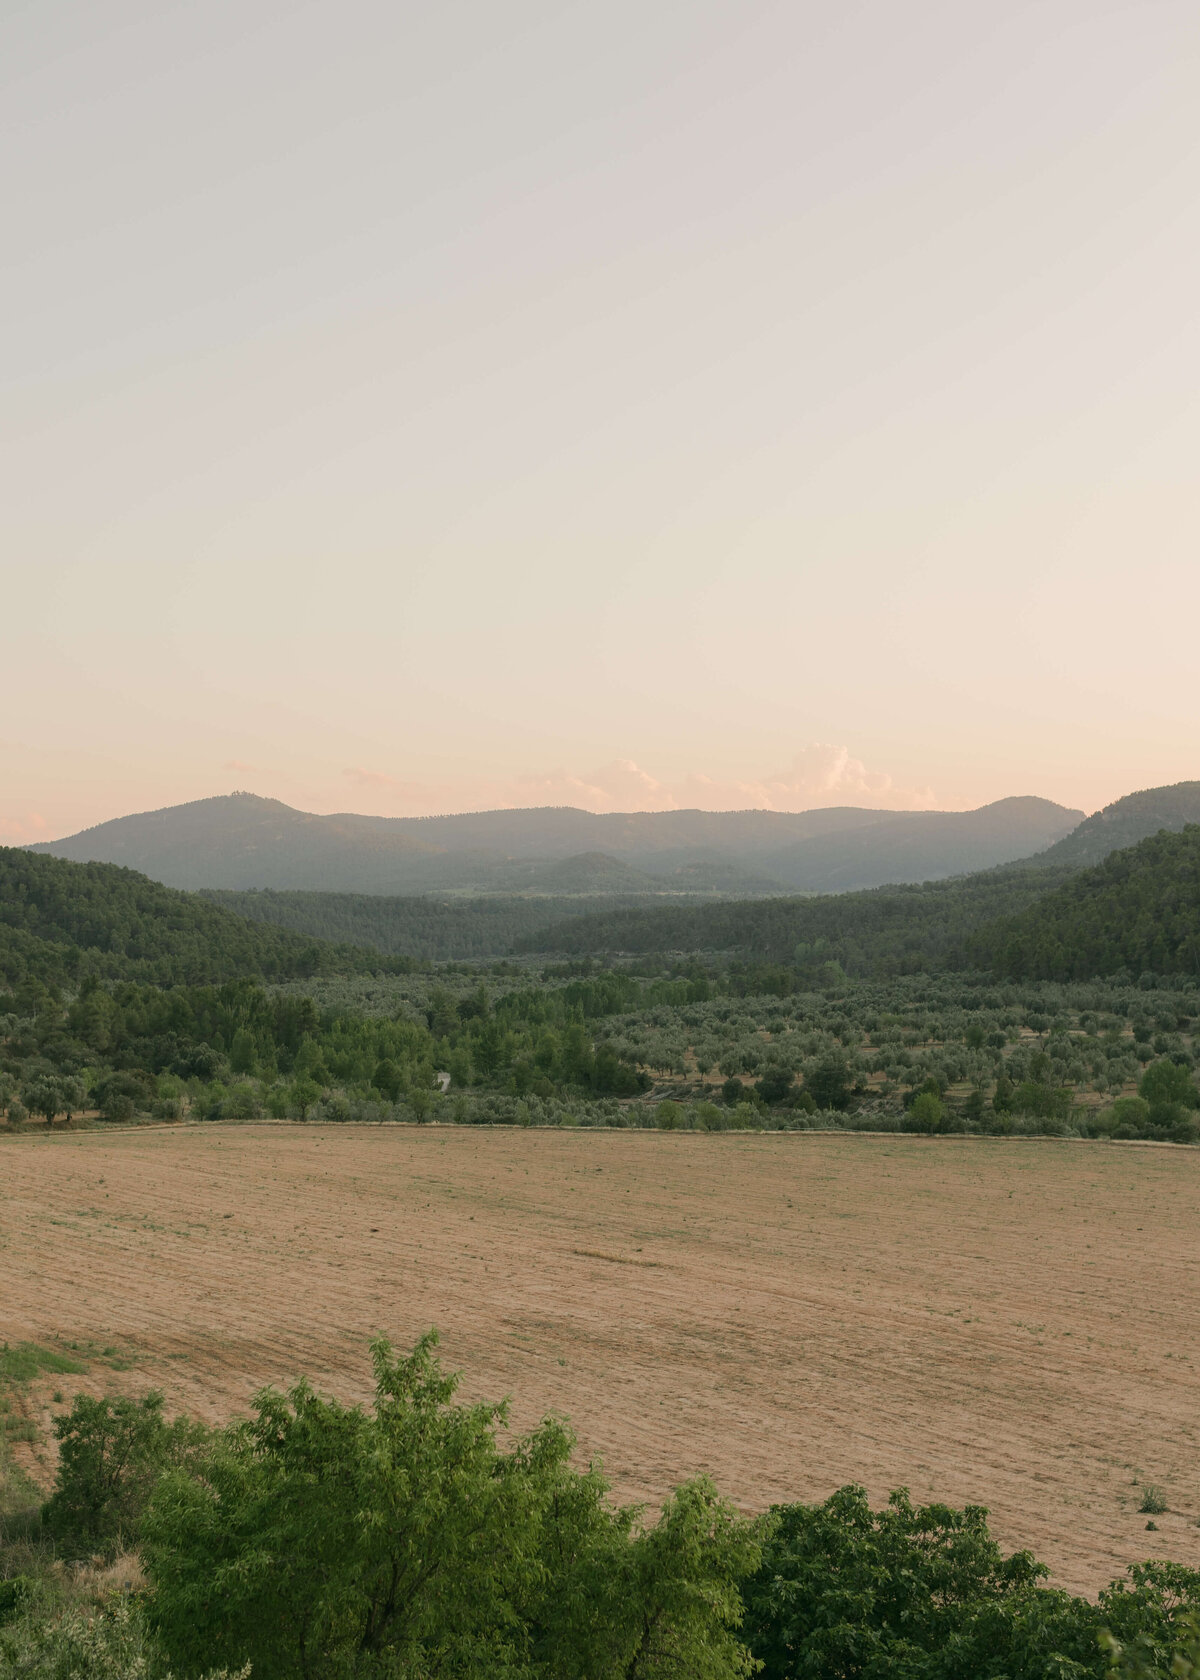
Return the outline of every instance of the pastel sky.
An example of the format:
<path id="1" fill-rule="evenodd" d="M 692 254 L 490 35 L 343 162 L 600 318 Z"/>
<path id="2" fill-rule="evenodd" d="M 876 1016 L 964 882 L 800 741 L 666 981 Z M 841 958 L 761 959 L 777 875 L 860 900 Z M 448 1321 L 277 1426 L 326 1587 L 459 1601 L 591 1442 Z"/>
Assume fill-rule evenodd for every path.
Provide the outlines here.
<path id="1" fill-rule="evenodd" d="M 9 0 L 0 13 L 0 335 L 0 670 L 0 839 L 62 834 L 123 813 L 244 787 L 310 809 L 414 813 L 510 804 L 961 807 L 1032 792 L 1091 809 L 1133 788 L 1200 776 L 1200 7 L 1192 0 L 308 0 Z"/>

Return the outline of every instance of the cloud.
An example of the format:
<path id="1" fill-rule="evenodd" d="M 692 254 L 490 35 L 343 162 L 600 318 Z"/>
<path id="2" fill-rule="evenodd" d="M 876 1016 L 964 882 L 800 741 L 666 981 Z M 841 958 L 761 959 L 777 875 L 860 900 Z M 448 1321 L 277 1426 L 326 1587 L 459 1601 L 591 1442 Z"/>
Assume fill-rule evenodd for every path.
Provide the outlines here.
<path id="1" fill-rule="evenodd" d="M 847 804 L 894 810 L 954 808 L 956 802 L 939 800 L 932 788 L 903 786 L 886 772 L 871 770 L 844 746 L 815 742 L 800 749 L 786 767 L 768 774 L 729 778 L 694 770 L 676 781 L 662 781 L 630 759 L 617 759 L 580 774 L 561 767 L 504 778 L 466 778 L 458 782 L 420 782 L 357 766 L 342 770 L 344 778 L 388 805 L 390 814 L 420 815 L 469 810 L 572 805 L 597 813 L 663 811 L 695 807 L 712 810 L 757 809 L 800 811 L 821 806 Z"/>
<path id="2" fill-rule="evenodd" d="M 678 801 L 673 792 L 630 760 L 615 760 L 581 777 L 561 770 L 518 777 L 513 785 L 515 796 L 511 803 L 522 805 L 579 805 L 594 812 L 667 810 L 677 808 Z"/>
<path id="3" fill-rule="evenodd" d="M 405 780 L 383 772 L 353 766 L 342 770 L 342 777 L 360 788 L 385 793 L 395 802 L 420 807 L 420 811 L 412 814 L 423 814 L 434 809 L 446 809 L 439 801 L 448 794 L 453 797 L 452 785 Z"/>
<path id="4" fill-rule="evenodd" d="M 681 786 L 688 803 L 711 809 L 748 808 L 794 811 L 828 805 L 849 804 L 899 810 L 947 808 L 930 787 L 908 787 L 898 784 L 889 773 L 869 770 L 862 760 L 852 757 L 847 747 L 826 743 L 812 743 L 796 753 L 788 767 L 758 779 L 724 781 L 699 773 L 689 776 Z"/>
<path id="5" fill-rule="evenodd" d="M 50 838 L 50 828 L 46 819 L 38 813 L 29 813 L 23 817 L 7 818 L 0 818 L 0 843 L 19 846 Z"/>
<path id="6" fill-rule="evenodd" d="M 243 771 L 247 772 L 260 773 L 260 767 L 235 758 L 224 762 L 222 768 L 226 770 Z"/>

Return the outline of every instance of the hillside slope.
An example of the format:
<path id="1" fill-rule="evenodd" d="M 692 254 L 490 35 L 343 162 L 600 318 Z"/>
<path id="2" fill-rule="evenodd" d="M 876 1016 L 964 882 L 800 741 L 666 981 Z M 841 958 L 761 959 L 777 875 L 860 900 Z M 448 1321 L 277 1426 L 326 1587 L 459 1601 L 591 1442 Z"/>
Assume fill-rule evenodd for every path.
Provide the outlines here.
<path id="1" fill-rule="evenodd" d="M 1021 911 L 1065 880 L 1066 872 L 1012 866 L 954 880 L 813 897 L 615 910 L 559 921 L 519 938 L 516 951 L 591 957 L 720 951 L 742 960 L 791 964 L 817 975 L 834 961 L 853 977 L 879 977 L 967 965 L 966 940 L 971 933 L 1000 916 Z"/>
<path id="2" fill-rule="evenodd" d="M 296 978 L 320 972 L 351 972 L 385 965 L 378 953 L 348 946 L 338 948 L 299 934 L 252 922 L 192 895 L 169 889 L 129 870 L 106 864 L 76 864 L 66 860 L 34 856 L 22 849 L 0 848 L 0 983 L 15 985 L 29 977 L 51 985 L 72 985 L 87 975 L 168 984 L 219 982 L 245 976 Z"/>
<path id="3" fill-rule="evenodd" d="M 763 867 L 796 889 L 822 893 L 853 891 L 896 883 L 935 880 L 991 868 L 1038 853 L 1037 862 L 1042 863 L 1046 849 L 1074 829 L 1082 815 L 1040 798 L 1014 796 L 965 813 L 900 813 L 868 828 L 807 839 L 766 857 Z"/>
<path id="4" fill-rule="evenodd" d="M 541 897 L 534 894 L 438 897 L 262 891 L 230 892 L 205 888 L 200 895 L 237 914 L 333 943 L 352 942 L 394 955 L 429 961 L 508 956 L 519 941 L 529 940 L 536 946 L 540 930 L 574 916 L 664 903 L 663 895 Z"/>
<path id="5" fill-rule="evenodd" d="M 983 927 L 967 943 L 972 959 L 1010 978 L 1064 981 L 1118 974 L 1200 975 L 1200 826 L 1191 825 L 1177 833 L 1158 833 L 1130 848 L 1111 853 L 1101 864 L 1081 872 L 1022 912 Z"/>
<path id="6" fill-rule="evenodd" d="M 1200 823 L 1200 781 L 1189 781 L 1140 791 L 1123 797 L 1081 822 L 1076 829 L 1036 859 L 1036 864 L 1080 868 L 1098 863 L 1114 851 L 1135 845 L 1142 840 L 1163 830 L 1178 832 L 1189 824 Z"/>
<path id="7" fill-rule="evenodd" d="M 972 813 L 898 813 L 845 807 L 799 813 L 682 811 L 601 815 L 571 809 L 511 810 L 419 819 L 309 814 L 244 792 L 120 818 L 58 841 L 40 843 L 31 849 L 71 860 L 121 863 L 174 887 L 362 892 L 396 895 L 442 891 L 509 892 L 523 889 L 513 866 L 553 864 L 595 854 L 663 879 L 666 892 L 722 891 L 737 897 L 778 891 L 786 886 L 805 891 L 832 890 L 889 880 L 936 878 L 1037 852 L 1074 827 L 1080 814 L 1038 799 L 1005 800 Z M 553 889 L 531 879 L 528 890 L 630 892 L 636 883 L 609 867 L 606 878 L 587 883 L 587 872 L 567 871 L 567 885 Z"/>

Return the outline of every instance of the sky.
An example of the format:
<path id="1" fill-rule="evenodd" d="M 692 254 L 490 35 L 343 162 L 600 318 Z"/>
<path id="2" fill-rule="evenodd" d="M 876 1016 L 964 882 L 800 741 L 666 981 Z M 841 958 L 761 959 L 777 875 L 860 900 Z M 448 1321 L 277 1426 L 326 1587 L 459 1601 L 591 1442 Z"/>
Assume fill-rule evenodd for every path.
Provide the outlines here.
<path id="1" fill-rule="evenodd" d="M 1200 777 L 1200 214 L 1200 9 L 1193 0 L 686 0 L 205 0 L 8 0 L 0 9 L 0 842 L 54 837 L 118 815 L 245 788 L 311 810 L 410 814 L 511 805 L 966 808 L 1009 794 L 1038 794 L 1089 811 L 1135 788 Z"/>

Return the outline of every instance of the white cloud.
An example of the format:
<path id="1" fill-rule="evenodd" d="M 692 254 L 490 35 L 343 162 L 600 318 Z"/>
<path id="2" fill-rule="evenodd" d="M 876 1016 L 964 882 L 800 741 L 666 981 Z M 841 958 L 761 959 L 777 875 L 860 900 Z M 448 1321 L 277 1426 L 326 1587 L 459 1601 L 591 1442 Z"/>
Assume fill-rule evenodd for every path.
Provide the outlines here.
<path id="1" fill-rule="evenodd" d="M 900 810 L 947 808 L 930 787 L 908 787 L 898 784 L 889 773 L 870 770 L 844 746 L 815 742 L 797 752 L 788 767 L 762 777 L 727 782 L 698 772 L 687 778 L 679 791 L 686 794 L 686 803 L 710 809 L 751 808 L 791 811 L 846 804 Z"/>

